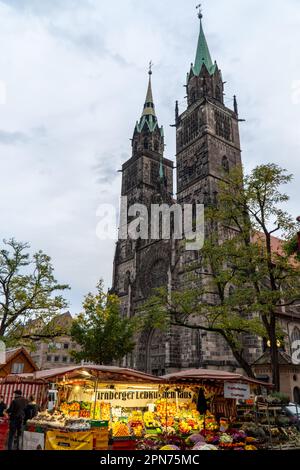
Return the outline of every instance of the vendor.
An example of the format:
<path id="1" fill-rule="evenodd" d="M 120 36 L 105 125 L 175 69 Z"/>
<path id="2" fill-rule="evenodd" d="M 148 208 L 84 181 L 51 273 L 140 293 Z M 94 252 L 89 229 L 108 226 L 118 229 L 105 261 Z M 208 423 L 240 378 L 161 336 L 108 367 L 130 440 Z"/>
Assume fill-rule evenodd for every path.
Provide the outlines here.
<path id="1" fill-rule="evenodd" d="M 24 411 L 25 415 L 24 421 L 25 425 L 27 421 L 32 419 L 37 415 L 40 410 L 38 405 L 37 404 L 33 395 L 32 394 L 29 398 L 29 401 Z"/>

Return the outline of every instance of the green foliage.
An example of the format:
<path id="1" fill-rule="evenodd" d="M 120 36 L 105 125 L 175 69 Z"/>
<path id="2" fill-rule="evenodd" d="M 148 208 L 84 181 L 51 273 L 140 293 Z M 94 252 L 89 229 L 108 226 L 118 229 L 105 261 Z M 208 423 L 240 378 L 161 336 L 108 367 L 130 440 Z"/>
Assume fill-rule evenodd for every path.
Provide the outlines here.
<path id="1" fill-rule="evenodd" d="M 276 403 L 289 404 L 290 401 L 289 396 L 283 393 L 277 391 L 276 393 L 276 391 L 269 394 L 268 399 L 269 402 L 274 404 Z"/>
<path id="2" fill-rule="evenodd" d="M 249 175 L 243 176 L 242 168 L 234 168 L 218 186 L 218 204 L 206 208 L 205 214 L 206 234 L 204 245 L 198 256 L 200 261 L 189 267 L 186 277 L 186 286 L 177 291 L 168 292 L 160 290 L 145 304 L 145 320 L 147 327 L 153 326 L 163 328 L 173 325 L 217 333 L 226 340 L 232 351 L 235 358 L 249 374 L 251 369 L 245 358 L 243 340 L 245 334 L 259 336 L 270 340 L 274 383 L 279 388 L 279 372 L 277 338 L 282 338 L 283 333 L 278 326 L 278 317 L 283 307 L 287 307 L 300 299 L 300 265 L 292 262 L 290 254 L 283 245 L 272 238 L 277 232 L 288 239 L 295 234 L 297 227 L 292 218 L 281 206 L 288 201 L 288 196 L 282 192 L 282 186 L 290 182 L 292 177 L 283 169 L 273 164 L 257 166 Z"/>
<path id="3" fill-rule="evenodd" d="M 136 327 L 136 321 L 121 316 L 120 311 L 120 301 L 118 297 L 112 294 L 105 294 L 103 288 L 103 284 L 101 281 L 97 287 L 97 295 L 89 293 L 86 297 L 83 304 L 83 311 L 73 323 L 71 331 L 71 336 L 81 347 L 81 351 L 72 353 L 78 361 L 84 360 L 103 365 L 110 365 L 113 361 L 122 359 L 124 356 L 132 351 L 134 347 L 134 334 Z"/>
<path id="4" fill-rule="evenodd" d="M 285 243 L 284 248 L 288 256 L 292 257 L 293 256 L 294 256 L 296 260 L 300 260 L 300 254 L 298 251 L 298 235 L 297 235 L 293 237 Z"/>
<path id="5" fill-rule="evenodd" d="M 54 276 L 50 257 L 40 251 L 31 257 L 29 253 L 30 246 L 26 243 L 22 243 L 12 239 L 3 241 L 4 246 L 0 251 L 0 335 L 8 346 L 21 345 L 19 344 L 29 345 L 38 340 L 56 337 L 63 333 L 63 327 L 56 328 L 55 323 L 51 321 L 64 308 L 68 306 L 60 292 L 66 290 L 70 286 L 58 284 Z"/>

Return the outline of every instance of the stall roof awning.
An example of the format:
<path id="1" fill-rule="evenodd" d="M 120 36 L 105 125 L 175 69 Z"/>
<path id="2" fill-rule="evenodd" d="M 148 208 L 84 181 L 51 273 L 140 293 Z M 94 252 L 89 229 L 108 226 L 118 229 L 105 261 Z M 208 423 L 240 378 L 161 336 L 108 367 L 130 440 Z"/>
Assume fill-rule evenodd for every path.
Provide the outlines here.
<path id="1" fill-rule="evenodd" d="M 31 374 L 19 374 L 19 376 L 26 377 L 31 377 L 35 379 L 42 379 L 50 382 L 57 378 L 65 376 L 75 377 L 85 373 L 88 373 L 96 377 L 100 380 L 111 382 L 132 382 L 155 383 L 161 383 L 162 379 L 158 377 L 131 369 L 123 368 L 111 366 L 85 365 L 81 366 L 72 366 L 38 371 Z"/>
<path id="2" fill-rule="evenodd" d="M 255 385 L 260 385 L 266 387 L 272 387 L 273 385 L 250 378 L 237 373 L 233 373 L 221 370 L 201 369 L 190 369 L 166 375 L 161 378 L 169 382 L 174 382 L 178 383 L 183 382 L 188 382 L 193 383 L 206 380 L 227 382 L 226 381 L 247 383 Z"/>

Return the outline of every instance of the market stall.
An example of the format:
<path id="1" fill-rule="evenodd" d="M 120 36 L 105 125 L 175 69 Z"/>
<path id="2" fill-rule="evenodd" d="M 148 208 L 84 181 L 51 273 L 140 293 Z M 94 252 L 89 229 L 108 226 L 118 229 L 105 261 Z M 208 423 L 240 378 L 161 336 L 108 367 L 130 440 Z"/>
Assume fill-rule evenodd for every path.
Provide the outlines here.
<path id="1" fill-rule="evenodd" d="M 98 366 L 76 366 L 45 371 L 40 371 L 33 374 L 32 379 L 46 381 L 57 397 L 53 411 L 43 411 L 35 419 L 28 422 L 24 437 L 25 449 L 68 450 L 134 450 L 176 450 L 253 450 L 270 447 L 270 437 L 261 424 L 261 415 L 256 411 L 257 405 L 255 397 L 263 390 L 272 386 L 239 374 L 221 371 L 196 369 L 158 377 L 125 368 Z M 294 429 L 288 429 L 285 434 L 292 433 L 295 439 Z M 245 411 L 246 408 L 254 411 L 252 415 Z"/>
<path id="2" fill-rule="evenodd" d="M 36 401 L 41 408 L 45 407 L 47 403 L 48 387 L 48 382 L 41 378 L 34 377 L 33 374 L 26 376 L 24 373 L 24 376 L 15 374 L 13 375 L 9 375 L 3 378 L 0 378 L 0 395 L 4 397 L 4 402 L 9 406 L 14 397 L 15 390 L 21 390 L 23 396 L 28 397 L 32 395 L 35 397 Z"/>
<path id="3" fill-rule="evenodd" d="M 107 450 L 109 446 L 114 449 L 134 449 L 138 438 L 144 431 L 143 416 L 143 412 L 147 412 L 151 403 L 153 404 L 159 393 L 159 385 L 162 380 L 157 377 L 124 368 L 99 366 L 75 366 L 45 371 L 40 371 L 34 374 L 36 378 L 47 380 L 51 385 L 51 389 L 57 391 L 57 400 L 52 412 L 45 411 L 39 414 L 35 419 L 28 422 L 25 434 L 25 441 L 29 437 L 28 433 L 44 433 L 45 450 L 51 450 L 92 450 Z"/>

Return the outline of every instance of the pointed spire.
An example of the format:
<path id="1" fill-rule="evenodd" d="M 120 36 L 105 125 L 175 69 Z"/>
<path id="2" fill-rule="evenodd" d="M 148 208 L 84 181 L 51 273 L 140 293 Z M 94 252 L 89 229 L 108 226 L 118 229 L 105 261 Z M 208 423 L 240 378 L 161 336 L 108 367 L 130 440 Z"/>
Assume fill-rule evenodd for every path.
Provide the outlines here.
<path id="1" fill-rule="evenodd" d="M 197 48 L 196 57 L 195 62 L 193 67 L 193 71 L 196 76 L 199 76 L 203 64 L 205 64 L 208 71 L 212 76 L 215 71 L 217 65 L 213 63 L 208 46 L 204 32 L 202 23 L 203 13 L 202 15 L 201 4 L 196 8 L 199 9 L 198 17 L 200 21 L 200 29 Z"/>
<path id="2" fill-rule="evenodd" d="M 163 127 L 159 127 L 158 122 L 155 111 L 155 107 L 153 98 L 151 77 L 152 75 L 152 63 L 150 61 L 148 75 L 149 73 L 149 80 L 146 98 L 142 114 L 140 120 L 136 124 L 135 130 L 139 133 L 146 129 L 151 133 L 158 129 L 163 139 L 164 134 Z"/>
<path id="3" fill-rule="evenodd" d="M 149 115 L 156 116 L 155 113 L 155 109 L 153 97 L 152 88 L 151 75 L 152 77 L 152 62 L 150 62 L 149 66 L 149 70 L 148 75 L 149 73 L 149 79 L 147 92 L 143 113 L 142 115 L 145 116 Z"/>

